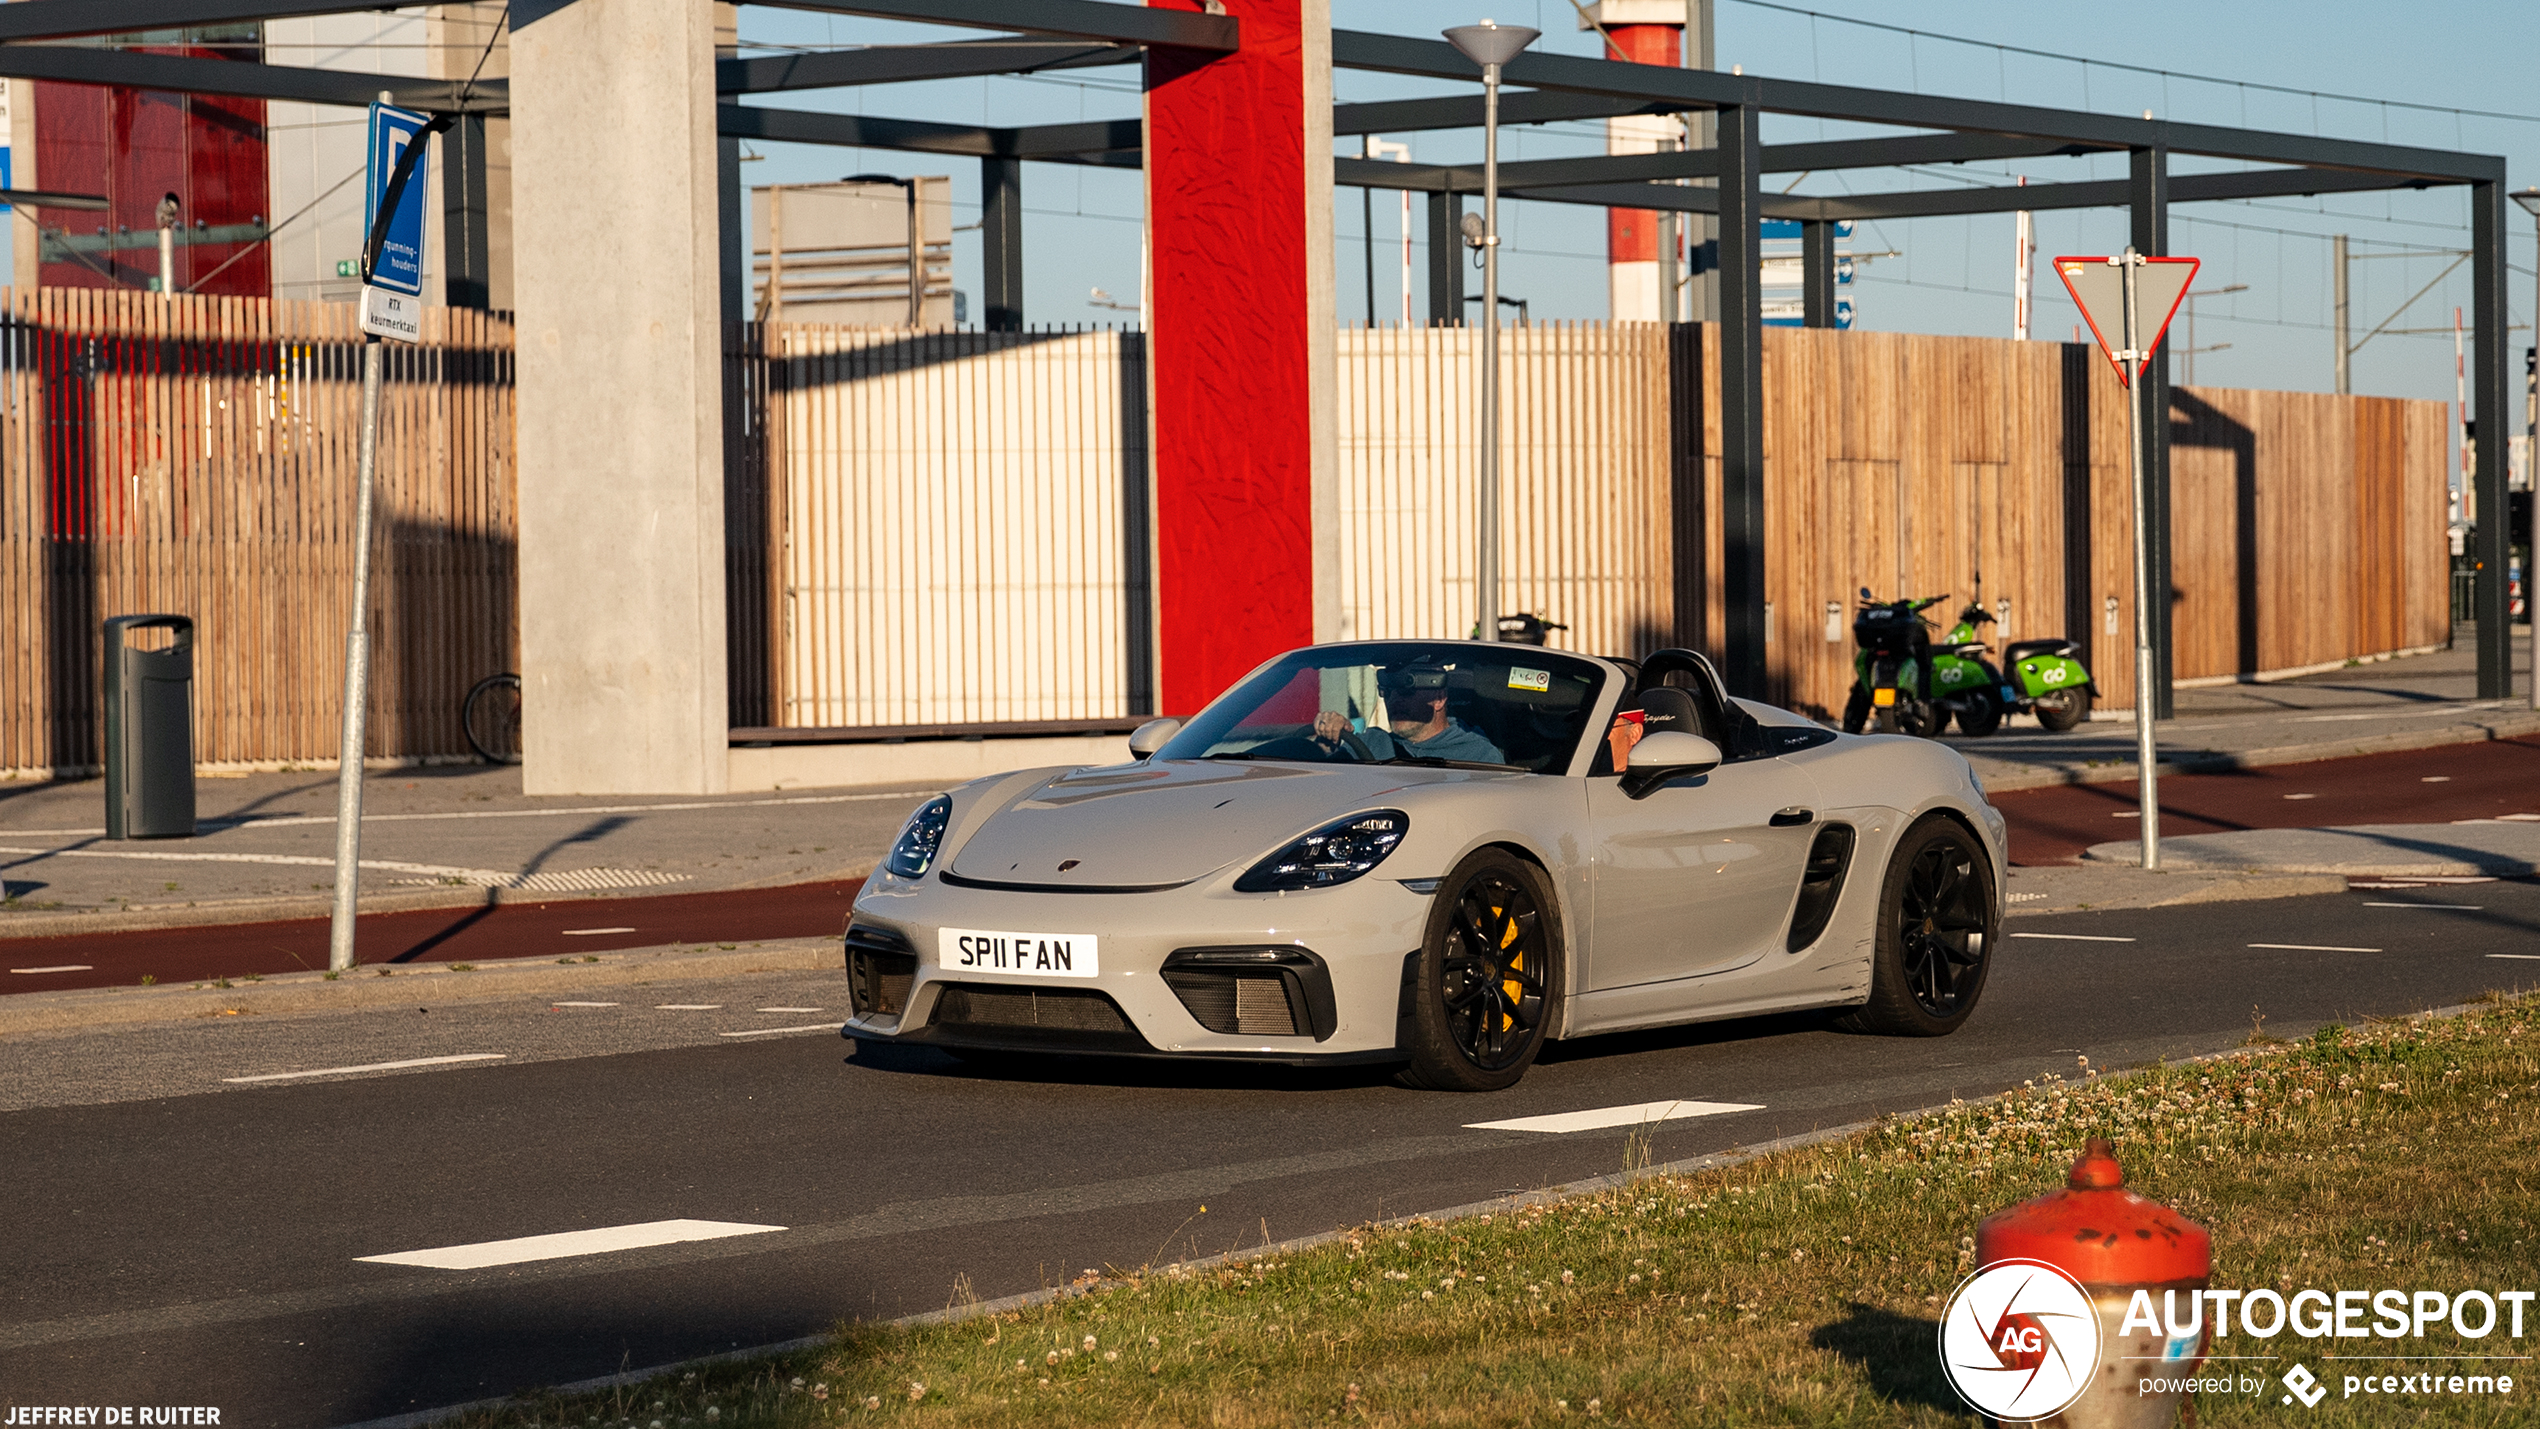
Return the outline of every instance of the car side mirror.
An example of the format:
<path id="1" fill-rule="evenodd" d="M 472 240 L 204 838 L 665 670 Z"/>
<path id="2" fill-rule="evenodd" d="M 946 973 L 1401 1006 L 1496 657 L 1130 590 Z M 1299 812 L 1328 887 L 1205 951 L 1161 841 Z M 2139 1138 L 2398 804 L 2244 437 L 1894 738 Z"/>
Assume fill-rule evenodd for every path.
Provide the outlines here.
<path id="1" fill-rule="evenodd" d="M 1133 759 L 1143 761 L 1157 752 L 1182 728 L 1182 720 L 1166 717 L 1151 720 L 1139 726 L 1129 737 L 1128 746 Z"/>
<path id="2" fill-rule="evenodd" d="M 1635 800 L 1644 798 L 1663 785 L 1677 778 L 1707 773 L 1724 761 L 1723 753 L 1715 743 L 1706 737 L 1682 731 L 1664 731 L 1647 735 L 1629 750 L 1628 767 L 1621 780 L 1622 791 Z"/>

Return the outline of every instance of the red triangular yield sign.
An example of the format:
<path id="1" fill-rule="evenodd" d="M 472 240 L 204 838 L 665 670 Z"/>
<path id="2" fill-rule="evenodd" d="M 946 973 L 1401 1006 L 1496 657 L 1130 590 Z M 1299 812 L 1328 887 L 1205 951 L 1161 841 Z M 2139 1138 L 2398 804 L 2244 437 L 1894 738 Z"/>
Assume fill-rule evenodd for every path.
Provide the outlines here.
<path id="1" fill-rule="evenodd" d="M 2053 260 L 2054 268 L 2123 384 L 2126 380 L 2123 325 L 2125 268 L 2121 256 L 2060 256 Z M 2148 334 L 2141 354 L 2146 361 L 2158 349 L 2171 320 L 2192 283 L 2201 263 L 2193 257 L 2151 257 L 2143 259 L 2137 275 L 2138 331 Z"/>

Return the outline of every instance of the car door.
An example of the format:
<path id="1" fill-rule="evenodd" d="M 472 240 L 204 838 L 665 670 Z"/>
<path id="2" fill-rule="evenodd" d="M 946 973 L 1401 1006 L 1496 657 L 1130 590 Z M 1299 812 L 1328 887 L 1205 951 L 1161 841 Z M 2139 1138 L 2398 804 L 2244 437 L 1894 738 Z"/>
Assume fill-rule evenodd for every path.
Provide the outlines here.
<path id="1" fill-rule="evenodd" d="M 1605 990 L 1730 971 L 1777 947 L 1796 896 L 1816 822 L 1819 793 L 1808 773 L 1778 757 L 1722 764 L 1705 775 L 1682 778 L 1634 800 L 1613 776 L 1588 779 L 1588 815 L 1592 852 L 1592 889 L 1587 990 Z"/>

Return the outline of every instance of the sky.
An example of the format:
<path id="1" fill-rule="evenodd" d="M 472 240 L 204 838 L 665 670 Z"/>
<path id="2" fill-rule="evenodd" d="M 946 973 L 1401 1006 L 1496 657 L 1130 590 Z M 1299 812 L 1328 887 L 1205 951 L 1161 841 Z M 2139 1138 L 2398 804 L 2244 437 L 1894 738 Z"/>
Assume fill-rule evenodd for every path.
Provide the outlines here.
<path id="1" fill-rule="evenodd" d="M 2126 7 L 1844 0 L 1716 0 L 1717 63 L 1759 75 L 2215 124 L 2505 155 L 2513 189 L 2540 182 L 2540 33 L 2524 5 L 2435 1 L 2404 8 L 2342 0 L 2141 0 Z M 2173 206 L 2171 251 L 2201 258 L 2193 376 L 2200 385 L 2327 391 L 2334 387 L 2329 234 L 2350 234 L 2353 331 L 2358 337 L 2389 320 L 2353 357 L 2356 393 L 2450 399 L 2454 389 L 2453 308 L 2468 301 L 2467 235 L 2468 191 L 2460 189 Z M 1854 249 L 1896 255 L 1861 264 L 1852 295 L 1860 329 L 2010 336 L 2014 219 L 2003 214 L 1862 224 Z M 1024 168 L 1026 316 L 1034 324 L 1129 322 L 1135 314 L 1098 304 L 1096 287 L 1133 305 L 1139 288 L 1140 175 L 1037 163 Z M 1135 67 L 777 95 L 771 105 L 1001 126 L 1136 116 Z M 1602 210 L 1514 201 L 1503 206 L 1503 288 L 1540 320 L 1607 317 Z M 1331 0 L 1336 27 L 1425 36 L 1486 17 L 1542 29 L 1542 50 L 1595 55 L 1568 0 Z M 957 225 L 977 222 L 976 164 L 893 152 L 754 143 L 746 183 L 817 182 L 862 172 L 949 174 Z M 2123 177 L 2122 155 L 1803 176 L 1798 192 L 1818 194 Z M 964 37 L 963 32 L 754 6 L 740 12 L 744 48 L 761 52 Z M 2123 209 L 2040 213 L 2032 336 L 2068 335 L 2078 318 L 2044 262 L 2056 254 L 2113 252 L 2127 241 Z M 1340 318 L 1366 319 L 1361 190 L 1337 191 Z M 2531 342 L 2534 221 L 2517 208 L 2508 215 L 2508 291 L 2515 350 Z M 1602 153 L 1602 124 L 1573 123 L 1503 130 L 1506 160 Z M 1377 316 L 1399 313 L 1399 200 L 1376 195 Z M 1458 92 L 1449 84 L 1341 70 L 1334 93 L 1343 102 Z M 1403 135 L 1419 161 L 1479 161 L 1478 132 Z M 1896 132 L 1771 115 L 1766 144 Z M 955 236 L 956 287 L 977 295 L 980 258 L 975 232 Z M 1426 249 L 1414 209 L 1414 284 L 1425 284 Z M 2173 173 L 2229 166 L 2178 158 Z"/>

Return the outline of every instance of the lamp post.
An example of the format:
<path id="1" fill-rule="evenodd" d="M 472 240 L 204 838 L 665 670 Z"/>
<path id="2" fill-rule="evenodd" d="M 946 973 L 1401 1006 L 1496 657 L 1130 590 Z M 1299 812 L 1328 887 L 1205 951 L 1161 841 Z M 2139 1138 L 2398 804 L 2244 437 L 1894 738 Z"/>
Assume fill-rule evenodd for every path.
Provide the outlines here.
<path id="1" fill-rule="evenodd" d="M 2529 698 L 2532 709 L 2540 710 L 2540 604 L 2534 601 L 2535 566 L 2540 566 L 2540 473 L 2540 442 L 2540 432 L 2536 432 L 2526 446 L 2526 481 L 2530 491 L 2531 527 L 2527 530 L 2522 582 L 2526 621 L 2531 633 L 2529 638 L 2532 672 Z M 2520 206 L 2540 221 L 2540 188 L 2528 188 L 2511 196 Z"/>
<path id="2" fill-rule="evenodd" d="M 1449 28 L 1442 33 L 1463 54 L 1482 68 L 1485 93 L 1485 152 L 1481 248 L 1484 269 L 1483 324 L 1480 369 L 1480 453 L 1478 491 L 1477 632 L 1482 640 L 1498 639 L 1499 538 L 1498 295 L 1496 209 L 1498 182 L 1496 174 L 1498 97 L 1502 67 L 1539 37 L 1540 31 L 1520 26 L 1501 27 L 1486 18 L 1480 25 Z"/>

